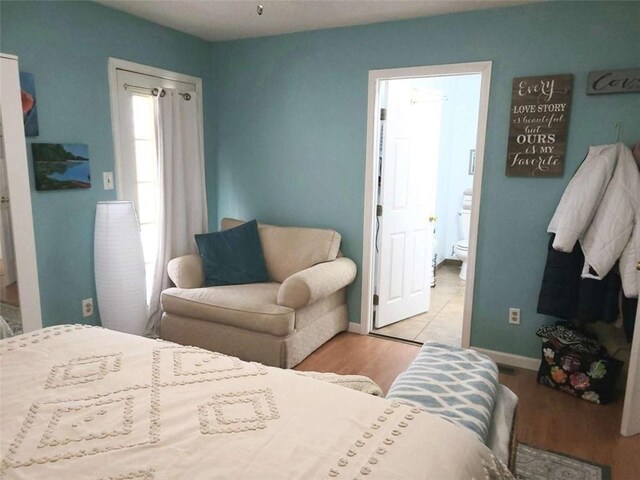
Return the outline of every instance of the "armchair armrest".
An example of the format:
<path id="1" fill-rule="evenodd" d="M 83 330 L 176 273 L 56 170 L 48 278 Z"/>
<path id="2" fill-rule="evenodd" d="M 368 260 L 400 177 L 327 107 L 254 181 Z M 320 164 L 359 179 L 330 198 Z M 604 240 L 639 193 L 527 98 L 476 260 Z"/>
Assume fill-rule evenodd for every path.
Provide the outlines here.
<path id="1" fill-rule="evenodd" d="M 287 278 L 280 286 L 277 297 L 277 304 L 297 309 L 310 304 L 333 293 L 350 284 L 354 281 L 357 271 L 356 264 L 350 259 L 343 256 L 332 261 L 318 264 L 294 274 Z"/>
<path id="2" fill-rule="evenodd" d="M 202 286 L 204 281 L 204 276 L 201 259 L 198 254 L 190 254 L 172 259 L 167 266 L 167 271 L 170 278 L 178 288 L 198 288 Z"/>

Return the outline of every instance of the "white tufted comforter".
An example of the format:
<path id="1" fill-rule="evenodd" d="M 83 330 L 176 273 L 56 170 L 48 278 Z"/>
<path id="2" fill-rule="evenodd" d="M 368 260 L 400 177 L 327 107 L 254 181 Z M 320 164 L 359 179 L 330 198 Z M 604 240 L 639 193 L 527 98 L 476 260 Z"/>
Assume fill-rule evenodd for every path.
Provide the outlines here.
<path id="1" fill-rule="evenodd" d="M 380 479 L 458 479 L 513 478 L 472 433 L 420 410 L 293 373 L 194 348 L 119 333 L 96 327 L 59 326 L 0 341 L 0 477 L 8 479 L 168 479 L 258 479 L 262 480 L 343 478 Z"/>

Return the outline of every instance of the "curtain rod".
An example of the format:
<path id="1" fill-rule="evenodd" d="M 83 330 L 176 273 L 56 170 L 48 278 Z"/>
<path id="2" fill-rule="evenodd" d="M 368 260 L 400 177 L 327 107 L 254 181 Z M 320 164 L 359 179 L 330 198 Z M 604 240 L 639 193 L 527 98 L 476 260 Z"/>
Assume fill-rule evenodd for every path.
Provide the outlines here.
<path id="1" fill-rule="evenodd" d="M 130 84 L 124 83 L 123 85 L 125 90 L 129 88 L 133 88 L 150 91 L 153 96 L 158 96 L 163 97 L 166 95 L 166 91 L 162 88 L 153 88 L 138 86 Z M 189 101 L 191 98 L 191 93 L 186 93 L 176 92 L 181 96 L 182 96 L 185 101 Z"/>

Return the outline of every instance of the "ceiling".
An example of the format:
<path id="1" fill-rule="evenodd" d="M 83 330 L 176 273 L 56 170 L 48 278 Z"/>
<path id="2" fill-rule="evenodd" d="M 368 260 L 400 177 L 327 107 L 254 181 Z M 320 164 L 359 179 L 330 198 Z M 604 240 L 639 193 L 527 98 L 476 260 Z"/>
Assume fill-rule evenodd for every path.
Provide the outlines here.
<path id="1" fill-rule="evenodd" d="M 218 41 L 265 36 L 318 29 L 375 23 L 379 22 L 437 15 L 528 3 L 536 0 L 330 0 L 96 0 L 101 4 L 210 41 Z M 257 15 L 258 3 L 264 7 L 262 16 Z"/>

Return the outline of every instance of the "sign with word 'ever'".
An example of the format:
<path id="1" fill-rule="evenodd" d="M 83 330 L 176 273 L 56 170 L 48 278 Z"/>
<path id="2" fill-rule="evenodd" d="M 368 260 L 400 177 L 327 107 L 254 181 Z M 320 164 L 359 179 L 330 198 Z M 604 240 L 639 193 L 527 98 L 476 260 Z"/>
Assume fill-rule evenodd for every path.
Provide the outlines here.
<path id="1" fill-rule="evenodd" d="M 567 138 L 568 122 L 571 102 L 573 74 L 515 78 L 513 82 L 506 170 L 506 176 L 537 177 L 553 177 L 562 176 L 564 169 L 564 160 Z"/>

